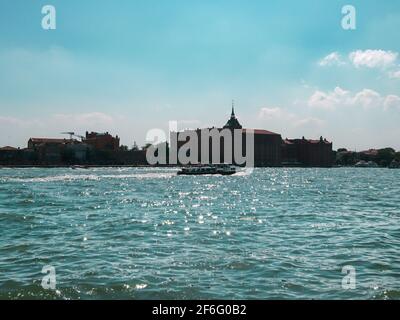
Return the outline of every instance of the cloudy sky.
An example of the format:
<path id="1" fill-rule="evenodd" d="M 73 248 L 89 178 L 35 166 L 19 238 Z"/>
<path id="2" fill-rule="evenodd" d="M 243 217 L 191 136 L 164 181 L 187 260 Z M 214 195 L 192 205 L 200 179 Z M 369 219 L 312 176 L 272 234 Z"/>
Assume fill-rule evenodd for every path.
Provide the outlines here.
<path id="1" fill-rule="evenodd" d="M 390 146 L 400 149 L 400 4 L 398 0 L 327 1 L 201 0 L 148 0 L 144 1 L 52 0 L 41 1 L 1 0 L 0 5 L 0 145 L 25 146 L 29 137 L 61 137 L 60 132 L 73 131 L 81 134 L 88 130 L 108 131 L 120 135 L 123 143 L 131 146 L 134 140 L 144 145 L 146 132 L 153 128 L 167 129 L 169 120 L 178 120 L 180 128 L 224 125 L 229 115 L 232 98 L 236 101 L 236 113 L 245 127 L 260 128 L 281 133 L 283 137 L 298 137 L 317 138 L 321 135 L 334 142 L 334 148 L 345 147 L 355 150 Z M 43 30 L 41 8 L 48 3 L 56 7 L 57 30 Z M 356 30 L 343 30 L 341 23 L 343 6 L 350 3 L 356 8 Z"/>

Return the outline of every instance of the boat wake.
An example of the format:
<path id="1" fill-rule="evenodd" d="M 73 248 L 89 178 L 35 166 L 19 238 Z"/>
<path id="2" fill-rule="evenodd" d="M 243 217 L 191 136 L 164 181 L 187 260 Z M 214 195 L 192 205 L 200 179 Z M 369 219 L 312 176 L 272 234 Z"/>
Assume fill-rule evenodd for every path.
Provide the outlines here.
<path id="1" fill-rule="evenodd" d="M 242 169 L 233 175 L 233 176 L 237 177 L 238 176 L 248 176 L 252 174 L 254 170 L 253 168 L 244 168 Z"/>
<path id="2" fill-rule="evenodd" d="M 68 175 L 61 175 L 42 177 L 29 178 L 15 177 L 9 177 L 3 178 L 4 182 L 41 183 L 53 182 L 74 181 L 97 181 L 105 179 L 161 179 L 166 179 L 175 176 L 175 173 L 169 172 L 167 173 L 148 173 L 126 174 L 108 174 L 98 175 L 94 174 L 86 175 L 88 174 Z"/>

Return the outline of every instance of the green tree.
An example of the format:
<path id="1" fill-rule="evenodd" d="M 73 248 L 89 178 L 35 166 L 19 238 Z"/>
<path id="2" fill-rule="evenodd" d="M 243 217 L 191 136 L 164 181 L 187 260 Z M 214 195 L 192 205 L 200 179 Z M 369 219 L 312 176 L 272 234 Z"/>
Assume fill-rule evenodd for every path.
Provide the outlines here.
<path id="1" fill-rule="evenodd" d="M 386 148 L 378 150 L 377 162 L 382 166 L 388 166 L 393 160 L 395 156 L 395 150 L 392 148 Z"/>

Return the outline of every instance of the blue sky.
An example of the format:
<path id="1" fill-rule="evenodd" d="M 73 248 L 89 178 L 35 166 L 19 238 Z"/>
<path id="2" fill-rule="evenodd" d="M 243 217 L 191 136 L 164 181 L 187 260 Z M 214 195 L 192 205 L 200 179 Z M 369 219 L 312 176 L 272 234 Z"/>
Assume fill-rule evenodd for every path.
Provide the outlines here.
<path id="1" fill-rule="evenodd" d="M 230 113 L 231 100 L 235 99 L 237 114 L 244 126 L 267 129 L 281 133 L 283 137 L 302 137 L 317 138 L 322 135 L 333 141 L 335 148 L 361 149 L 390 146 L 400 149 L 400 56 L 400 3 L 396 1 L 310 1 L 215 0 L 165 1 L 161 0 L 139 1 L 52 0 L 42 1 L 2 0 L 0 4 L 0 145 L 24 146 L 30 136 L 58 136 L 61 131 L 73 131 L 83 133 L 86 129 L 110 132 L 121 136 L 122 143 L 132 145 L 134 140 L 143 145 L 147 130 L 154 128 L 167 129 L 169 120 L 178 120 L 180 128 L 223 125 Z M 57 29 L 44 31 L 41 27 L 41 8 L 47 4 L 55 5 L 57 15 Z M 345 31 L 341 26 L 342 6 L 350 4 L 356 8 L 357 30 Z"/>

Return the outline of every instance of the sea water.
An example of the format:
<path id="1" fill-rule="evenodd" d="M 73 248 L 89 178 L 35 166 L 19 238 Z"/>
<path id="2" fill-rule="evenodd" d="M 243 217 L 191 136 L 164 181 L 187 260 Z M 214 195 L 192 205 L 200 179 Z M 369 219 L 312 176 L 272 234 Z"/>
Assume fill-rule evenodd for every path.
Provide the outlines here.
<path id="1" fill-rule="evenodd" d="M 400 298 L 400 170 L 356 168 L 312 169 L 271 168 L 239 173 L 233 176 L 176 176 L 177 169 L 140 168 L 32 169 L 0 169 L 0 299 L 396 299 Z M 46 286 L 49 267 L 54 269 L 54 289 Z M 353 277 L 355 287 L 346 286 L 349 275 Z"/>

